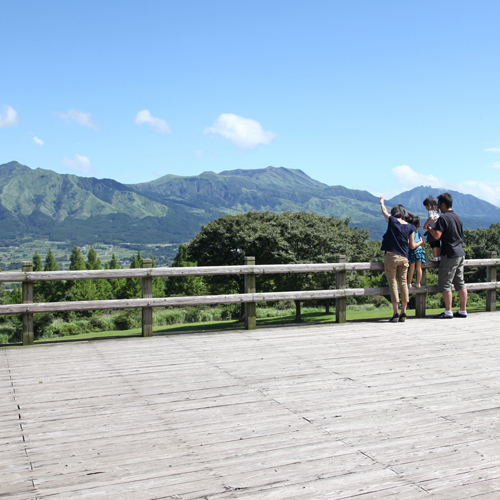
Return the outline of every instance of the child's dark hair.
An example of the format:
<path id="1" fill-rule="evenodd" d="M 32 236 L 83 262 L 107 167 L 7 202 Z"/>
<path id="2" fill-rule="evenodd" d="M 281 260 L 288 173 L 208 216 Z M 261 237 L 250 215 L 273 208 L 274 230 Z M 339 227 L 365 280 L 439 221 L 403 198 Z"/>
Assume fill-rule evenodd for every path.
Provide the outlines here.
<path id="1" fill-rule="evenodd" d="M 420 228 L 421 224 L 421 222 L 420 217 L 416 216 L 412 214 L 409 214 L 412 216 L 412 220 L 409 222 L 413 225 L 414 225 L 416 229 Z"/>
<path id="2" fill-rule="evenodd" d="M 438 208 L 436 199 L 432 196 L 428 196 L 423 202 L 424 207 L 428 207 L 432 210 L 438 211 Z"/>
<path id="3" fill-rule="evenodd" d="M 406 220 L 408 223 L 413 225 L 416 226 L 416 219 L 420 220 L 418 217 L 413 214 L 409 212 L 408 214 L 408 218 Z"/>

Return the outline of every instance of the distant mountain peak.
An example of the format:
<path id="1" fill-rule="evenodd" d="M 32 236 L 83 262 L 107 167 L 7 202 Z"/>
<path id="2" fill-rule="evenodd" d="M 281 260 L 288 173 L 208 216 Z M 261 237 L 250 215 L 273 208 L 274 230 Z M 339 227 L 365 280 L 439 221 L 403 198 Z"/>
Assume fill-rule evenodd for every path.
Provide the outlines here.
<path id="1" fill-rule="evenodd" d="M 239 169 L 228 171 L 223 171 L 218 174 L 224 177 L 238 177 L 251 179 L 269 185 L 281 185 L 286 184 L 289 189 L 294 185 L 304 188 L 317 189 L 323 189 L 328 187 L 328 185 L 313 179 L 299 169 L 290 169 L 282 166 L 280 167 L 269 166 L 262 169 Z"/>
<path id="2" fill-rule="evenodd" d="M 4 178 L 4 179 L 12 177 L 33 170 L 28 167 L 16 161 L 12 161 L 7 163 L 0 165 L 0 178 Z"/>
<path id="3" fill-rule="evenodd" d="M 486 201 L 469 194 L 459 193 L 461 192 L 443 188 L 435 188 L 428 186 L 419 186 L 405 192 L 401 193 L 387 201 L 388 205 L 392 206 L 396 204 L 401 204 L 410 211 L 414 211 L 422 213 L 426 211 L 422 201 L 429 196 L 434 196 L 435 198 L 442 193 L 447 192 L 453 197 L 453 208 L 459 215 L 464 214 L 477 217 L 486 216 L 494 216 L 500 218 L 500 208 Z"/>

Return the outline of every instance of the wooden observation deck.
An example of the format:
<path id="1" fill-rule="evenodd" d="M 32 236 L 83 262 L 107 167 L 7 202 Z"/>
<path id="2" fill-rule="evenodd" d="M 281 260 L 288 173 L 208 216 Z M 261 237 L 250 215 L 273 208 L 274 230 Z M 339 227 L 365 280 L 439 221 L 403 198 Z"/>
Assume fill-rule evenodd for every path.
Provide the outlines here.
<path id="1" fill-rule="evenodd" d="M 252 500 L 392 499 L 495 500 L 500 499 L 500 343 L 499 312 L 481 312 L 464 319 L 443 320 L 409 318 L 405 324 L 374 321 L 195 334 L 180 334 L 145 338 L 60 343 L 0 349 L 0 498 L 4 500 L 150 500 L 154 499 L 203 500 L 247 499 Z"/>

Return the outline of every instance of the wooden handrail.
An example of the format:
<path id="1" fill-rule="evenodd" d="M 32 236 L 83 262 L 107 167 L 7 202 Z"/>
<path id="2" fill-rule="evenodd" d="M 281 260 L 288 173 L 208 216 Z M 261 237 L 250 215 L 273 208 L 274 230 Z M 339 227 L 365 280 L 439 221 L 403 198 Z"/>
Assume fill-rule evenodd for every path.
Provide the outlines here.
<path id="1" fill-rule="evenodd" d="M 366 271 L 383 270 L 384 266 L 382 262 L 360 263 L 345 263 L 345 256 L 337 255 L 335 263 L 275 265 L 209 266 L 202 267 L 150 268 L 151 263 L 148 259 L 143 261 L 143 267 L 139 269 L 129 269 L 33 272 L 31 262 L 23 262 L 23 272 L 0 273 L 0 282 L 23 282 L 23 304 L 0 305 L 0 314 L 23 314 L 23 344 L 33 344 L 33 314 L 51 312 L 125 309 L 132 308 L 143 308 L 142 336 L 152 336 L 152 308 L 174 306 L 229 304 L 239 303 L 249 305 L 245 308 L 250 318 L 246 318 L 245 325 L 248 330 L 256 327 L 256 316 L 255 303 L 260 302 L 286 300 L 305 301 L 303 300 L 336 299 L 337 308 L 336 317 L 337 322 L 342 323 L 346 321 L 345 310 L 345 298 L 352 297 L 389 295 L 389 287 L 346 289 L 345 275 L 346 271 Z M 115 279 L 119 278 L 142 278 L 143 298 L 135 299 L 33 303 L 32 282 L 101 279 Z M 246 293 L 225 295 L 152 298 L 152 278 L 157 277 L 228 275 L 241 274 L 246 276 Z M 255 274 L 301 273 L 314 273 L 316 272 L 336 272 L 336 289 L 259 293 L 255 293 Z M 471 291 L 488 290 L 487 310 L 496 310 L 496 290 L 500 288 L 500 282 L 496 281 L 496 266 L 500 266 L 500 258 L 465 260 L 465 267 L 488 266 L 488 281 L 484 283 L 469 283 L 465 286 Z M 411 287 L 409 292 L 417 294 L 416 313 L 419 318 L 425 316 L 425 294 L 438 292 L 437 286 L 423 286 L 419 288 Z M 439 263 L 429 262 L 421 266 L 425 269 L 438 267 Z M 247 258 L 246 263 L 253 263 L 252 258 Z M 490 252 L 491 257 L 496 257 L 496 252 Z"/>
<path id="2" fill-rule="evenodd" d="M 108 300 L 78 301 L 0 305 L 0 315 L 5 314 L 43 313 L 51 312 L 101 310 L 116 309 L 167 307 L 172 306 L 207 305 L 245 303 L 287 300 L 308 300 L 331 299 L 350 297 L 390 295 L 388 286 L 377 288 L 365 288 L 272 292 L 240 294 L 154 298 L 120 299 Z M 484 283 L 470 283 L 465 286 L 470 291 L 495 290 L 500 289 L 500 282 L 486 282 Z M 437 293 L 439 288 L 435 285 L 418 288 L 410 287 L 410 293 L 422 294 L 429 293 Z"/>
<path id="3" fill-rule="evenodd" d="M 65 281 L 99 279 L 139 278 L 150 277 L 172 277 L 193 276 L 249 274 L 313 273 L 318 272 L 355 271 L 367 271 L 384 270 L 384 262 L 368 262 L 366 263 L 334 263 L 278 265 L 232 266 L 178 267 L 164 267 L 150 268 L 66 271 L 13 272 L 0 273 L 0 282 L 53 281 Z M 500 266 L 500 258 L 495 259 L 481 259 L 465 260 L 465 267 L 494 266 Z M 438 263 L 428 262 L 422 265 L 425 269 L 438 267 Z"/>

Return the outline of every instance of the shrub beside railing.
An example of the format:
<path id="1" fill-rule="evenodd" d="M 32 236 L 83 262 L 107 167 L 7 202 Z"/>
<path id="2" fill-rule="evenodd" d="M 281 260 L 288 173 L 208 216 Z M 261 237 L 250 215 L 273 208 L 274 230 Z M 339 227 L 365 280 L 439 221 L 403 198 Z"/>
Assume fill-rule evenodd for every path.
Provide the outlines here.
<path id="1" fill-rule="evenodd" d="M 151 259 L 143 259 L 141 269 L 124 269 L 81 271 L 55 271 L 33 272 L 33 262 L 23 262 L 22 272 L 0 273 L 0 282 L 22 282 L 23 304 L 0 305 L 0 314 L 22 314 L 23 322 L 23 345 L 34 344 L 33 314 L 51 312 L 124 309 L 135 308 L 142 308 L 142 336 L 147 337 L 153 336 L 153 321 L 152 308 L 157 307 L 227 304 L 241 303 L 245 305 L 245 328 L 256 329 L 256 302 L 291 300 L 336 299 L 336 322 L 343 324 L 346 320 L 346 297 L 390 295 L 388 287 L 346 289 L 346 272 L 383 270 L 383 262 L 363 263 L 348 263 L 345 256 L 337 255 L 337 263 L 279 265 L 255 265 L 255 257 L 245 257 L 245 264 L 241 266 L 161 268 L 151 268 Z M 142 278 L 142 298 L 133 299 L 40 303 L 33 303 L 33 283 L 39 281 L 58 281 L 100 279 L 112 279 L 115 278 Z M 202 296 L 152 298 L 152 278 L 163 277 L 224 275 L 240 274 L 245 275 L 245 293 L 241 294 Z M 317 272 L 336 272 L 336 289 L 256 293 L 256 277 L 260 274 L 299 273 L 314 273 Z M 490 252 L 488 259 L 465 260 L 465 266 L 487 266 L 487 283 L 467 283 L 467 289 L 471 291 L 486 290 L 486 311 L 496 311 L 496 291 L 498 287 L 496 268 L 500 263 L 496 252 Z M 410 292 L 416 294 L 416 317 L 424 317 L 426 310 L 426 293 L 437 293 L 437 286 L 426 286 L 425 275 L 426 269 L 439 267 L 437 263 L 430 262 L 423 265 L 422 288 L 410 287 Z"/>

